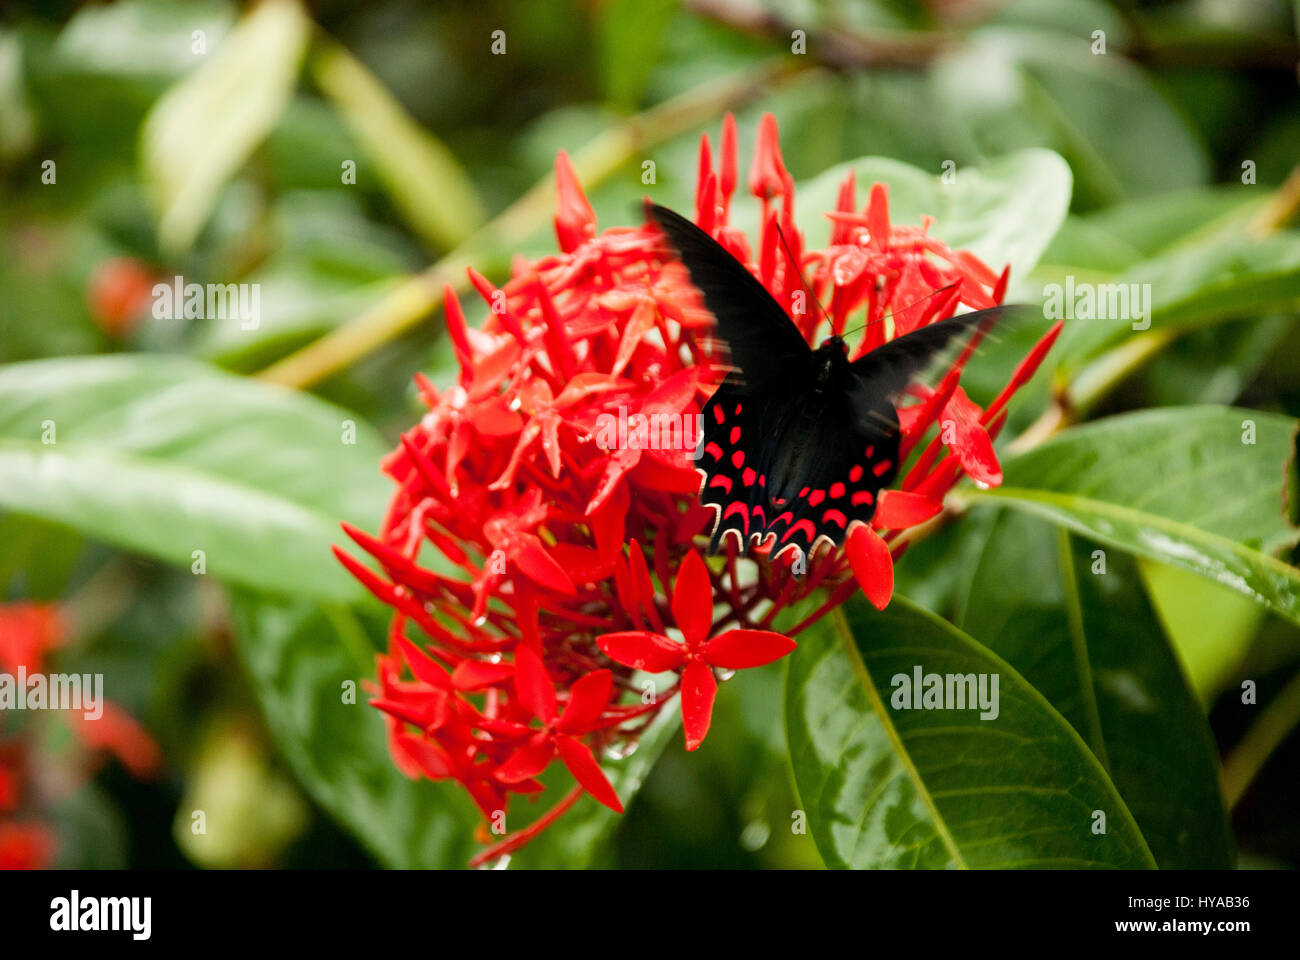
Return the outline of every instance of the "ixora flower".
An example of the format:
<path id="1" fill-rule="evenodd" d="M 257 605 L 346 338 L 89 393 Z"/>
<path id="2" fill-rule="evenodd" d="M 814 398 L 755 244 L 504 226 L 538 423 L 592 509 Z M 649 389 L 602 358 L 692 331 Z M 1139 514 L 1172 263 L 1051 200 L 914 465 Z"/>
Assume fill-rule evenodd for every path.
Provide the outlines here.
<path id="1" fill-rule="evenodd" d="M 995 400 L 982 410 L 959 387 L 968 347 L 932 388 L 916 385 L 899 411 L 902 457 L 921 449 L 897 489 L 883 492 L 873 522 L 853 528 L 842 551 L 822 549 L 801 572 L 760 546 L 743 562 L 734 549 L 709 565 L 699 555 L 715 514 L 699 504 L 693 423 L 723 375 L 701 297 L 653 225 L 600 231 L 566 155 L 557 157 L 559 255 L 517 262 L 501 290 L 472 270 L 468 276 L 490 309 L 481 329 L 470 328 L 451 288 L 446 289 L 446 320 L 460 375 L 442 391 L 418 374 L 415 381 L 428 411 L 382 465 L 398 486 L 377 537 L 345 524 L 346 534 L 378 563 L 379 574 L 336 547 L 339 560 L 392 611 L 388 653 L 379 656 L 374 705 L 386 713 L 392 759 L 407 776 L 458 781 L 499 833 L 512 795 L 544 792 L 539 776 L 557 759 L 577 781 L 560 802 L 524 828 L 510 830 L 474 860 L 482 864 L 518 849 L 586 794 L 616 811 L 622 804 L 595 757 L 627 754 L 659 712 L 680 695 L 688 751 L 698 749 L 706 738 L 719 677 L 776 660 L 795 649 L 794 637 L 860 589 L 881 609 L 893 594 L 893 564 L 906 547 L 905 532 L 939 513 L 944 494 L 964 472 L 989 486 L 1002 480 L 993 445 L 1011 395 L 1030 378 L 1060 331 L 1059 323 L 1033 349 Z M 966 251 L 952 251 L 921 226 L 891 224 L 885 185 L 875 184 L 860 212 L 852 172 L 841 186 L 826 249 L 808 250 L 794 220 L 794 187 L 780 155 L 775 119 L 764 116 L 747 184 L 762 206 L 757 246 L 728 221 L 738 179 L 735 120 L 725 118 L 717 166 L 706 134 L 701 141 L 695 222 L 741 261 L 782 304 L 807 284 L 828 309 L 796 320 L 809 343 L 865 321 L 855 357 L 920 326 L 1002 302 L 1008 281 Z M 810 598 L 798 622 L 776 630 L 778 617 Z M 657 691 L 637 671 L 674 678 Z"/>

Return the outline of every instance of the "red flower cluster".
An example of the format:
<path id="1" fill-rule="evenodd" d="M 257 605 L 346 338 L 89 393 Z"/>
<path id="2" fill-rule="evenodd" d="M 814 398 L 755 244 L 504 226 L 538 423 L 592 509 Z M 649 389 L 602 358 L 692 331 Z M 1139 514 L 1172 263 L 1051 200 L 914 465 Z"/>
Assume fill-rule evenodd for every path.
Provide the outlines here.
<path id="1" fill-rule="evenodd" d="M 550 812 L 479 854 L 480 863 L 517 849 L 587 792 L 615 811 L 622 805 L 596 758 L 601 751 L 632 746 L 657 713 L 680 693 L 688 749 L 696 750 L 707 734 L 719 672 L 766 664 L 795 649 L 791 638 L 847 598 L 858 582 L 877 607 L 889 602 L 901 532 L 937 514 L 944 494 L 965 470 L 981 483 L 1001 482 L 993 445 L 1009 396 L 1031 376 L 1060 329 L 1055 327 L 1025 360 L 1003 393 L 983 411 L 957 385 L 969 348 L 934 389 L 915 387 L 914 402 L 900 410 L 904 456 L 940 421 L 943 425 L 896 490 L 883 495 L 873 524 L 852 530 L 845 553 L 822 551 L 797 578 L 788 559 L 743 562 L 733 553 L 707 565 L 697 549 L 714 516 L 699 504 L 692 424 L 721 375 L 708 334 L 712 318 L 653 225 L 597 231 L 595 218 L 565 154 L 557 159 L 559 255 L 517 264 L 502 290 L 471 269 L 469 277 L 491 310 L 480 329 L 470 328 L 451 288 L 446 291 L 447 327 L 461 371 L 445 391 L 416 376 L 427 412 L 383 466 L 398 485 L 378 538 L 346 525 L 344 530 L 382 568 L 381 576 L 337 548 L 339 559 L 393 611 L 388 654 L 379 658 L 375 705 L 387 714 L 393 759 L 408 776 L 458 780 L 493 824 L 501 826 L 511 794 L 543 791 L 537 777 L 557 757 L 578 783 Z M 956 311 L 1001 303 L 1007 282 L 969 253 L 950 250 L 921 227 L 891 225 L 884 185 L 873 185 L 865 212 L 857 212 L 853 174 L 842 185 L 827 249 L 808 251 L 793 219 L 794 187 L 780 156 L 775 119 L 763 118 L 748 186 L 763 206 L 757 263 L 745 236 L 727 221 L 738 178 L 735 121 L 726 117 L 716 169 L 707 135 L 701 141 L 696 221 L 752 270 L 782 304 L 801 288 L 800 269 L 828 309 L 830 329 L 842 334 L 851 316 L 867 320 L 858 353 Z M 824 602 L 783 633 L 771 630 L 781 613 L 820 590 Z M 667 686 L 644 697 L 637 670 L 672 676 Z M 829 333 L 823 318 L 809 314 L 798 321 L 810 343 Z M 779 250 L 778 224 L 796 263 Z"/>
<path id="2" fill-rule="evenodd" d="M 34 765 L 41 761 L 31 729 L 10 730 L 0 721 L 0 869 L 44 869 L 51 864 L 57 844 L 54 829 L 36 817 L 47 799 L 30 788 Z M 67 630 L 66 620 L 54 605 L 17 603 L 0 606 L 0 671 L 16 677 L 21 669 L 28 676 L 44 672 L 47 655 L 63 643 Z M 65 720 L 91 756 L 107 752 L 115 755 L 130 772 L 139 778 L 153 775 L 161 760 L 156 742 L 128 715 L 112 703 L 102 703 L 102 714 L 93 720 L 76 711 L 53 714 Z M 51 781 L 76 784 L 89 772 L 83 768 L 70 777 L 48 777 Z"/>

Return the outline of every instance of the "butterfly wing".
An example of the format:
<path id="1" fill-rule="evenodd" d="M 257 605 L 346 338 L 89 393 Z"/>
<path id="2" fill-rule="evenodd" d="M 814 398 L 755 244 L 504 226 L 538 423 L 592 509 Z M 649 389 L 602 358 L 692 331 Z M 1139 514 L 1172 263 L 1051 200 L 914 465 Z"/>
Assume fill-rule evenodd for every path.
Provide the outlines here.
<path id="1" fill-rule="evenodd" d="M 849 385 L 843 396 L 828 395 L 818 407 L 800 417 L 802 437 L 783 430 L 777 443 L 797 465 L 797 473 L 777 467 L 769 470 L 769 490 L 773 498 L 765 537 L 774 537 L 774 555 L 791 548 L 809 557 L 821 540 L 838 547 L 855 521 L 871 522 L 882 490 L 891 485 L 899 470 L 900 434 L 895 398 L 946 351 L 962 344 L 977 331 L 984 331 L 1014 308 L 1001 306 L 940 321 L 879 346 L 850 365 Z"/>
<path id="2" fill-rule="evenodd" d="M 814 376 L 812 351 L 784 310 L 747 268 L 703 230 L 670 209 L 648 203 L 647 212 L 662 229 L 689 272 L 693 284 L 701 291 L 706 307 L 716 318 L 719 337 L 729 346 L 733 363 L 743 374 L 732 385 L 739 390 L 762 396 Z"/>
<path id="3" fill-rule="evenodd" d="M 1024 307 L 1017 305 L 1005 305 L 967 313 L 930 324 L 878 346 L 852 363 L 853 382 L 850 394 L 858 418 L 866 422 L 878 417 L 887 402 L 892 409 L 892 398 L 896 398 L 913 379 L 934 362 L 939 355 L 979 331 L 987 332 L 994 323 L 1015 311 L 1024 311 Z"/>
<path id="4" fill-rule="evenodd" d="M 786 496 L 774 496 L 769 510 L 770 518 L 762 539 L 771 539 L 774 557 L 791 549 L 809 558 L 820 541 L 838 547 L 855 521 L 869 522 L 875 513 L 881 490 L 892 482 L 899 468 L 899 439 L 898 422 L 891 405 L 865 425 L 857 420 L 847 397 L 833 398 L 805 436 L 807 447 L 800 457 L 800 467 Z"/>

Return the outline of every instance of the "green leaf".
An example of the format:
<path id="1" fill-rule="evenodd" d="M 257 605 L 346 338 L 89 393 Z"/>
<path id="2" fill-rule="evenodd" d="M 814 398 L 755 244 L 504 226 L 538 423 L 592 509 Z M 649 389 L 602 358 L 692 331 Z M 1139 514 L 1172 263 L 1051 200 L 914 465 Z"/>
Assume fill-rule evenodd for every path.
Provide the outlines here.
<path id="1" fill-rule="evenodd" d="M 1149 330 L 1180 330 L 1241 317 L 1252 317 L 1293 308 L 1300 300 L 1300 231 L 1283 231 L 1258 239 L 1235 232 L 1196 246 L 1181 248 L 1134 265 L 1113 279 L 1112 283 L 1131 290 L 1131 285 L 1150 290 Z M 1076 363 L 1133 334 L 1136 315 L 1131 306 L 1127 316 L 1068 320 L 1060 349 Z M 1062 292 L 1062 308 L 1068 309 Z"/>
<path id="2" fill-rule="evenodd" d="M 476 230 L 485 220 L 484 208 L 471 180 L 449 149 L 431 133 L 419 126 L 367 68 L 338 44 L 324 43 L 321 51 L 312 61 L 312 74 L 368 156 L 393 201 L 408 222 L 433 249 L 452 249 Z"/>
<path id="3" fill-rule="evenodd" d="M 472 832 L 478 816 L 467 794 L 446 783 L 408 780 L 390 760 L 382 715 L 368 704 L 360 683 L 373 675 L 373 645 L 365 626 L 343 607 L 320 608 L 298 601 L 267 599 L 237 593 L 233 604 L 239 653 L 250 674 L 271 734 L 301 784 L 323 808 L 356 834 L 385 865 L 396 868 L 463 868 L 475 851 Z M 345 701 L 345 687 L 353 683 L 351 703 Z"/>
<path id="4" fill-rule="evenodd" d="M 964 489 L 956 495 L 961 501 L 998 503 L 1043 517 L 1099 542 L 1197 573 L 1249 597 L 1300 623 L 1300 571 L 1277 558 L 1276 553 L 1298 539 L 1284 512 L 1283 481 L 1287 464 L 1293 454 L 1296 420 L 1278 415 L 1232 408 L 1197 406 L 1124 414 L 1068 430 L 1032 450 L 1003 461 L 1004 485 L 987 491 Z M 1254 443 L 1244 442 L 1253 423 Z"/>
<path id="5" fill-rule="evenodd" d="M 962 629 L 1011 663 L 1068 720 L 1107 769 L 1162 868 L 1232 868 L 1232 842 L 1219 783 L 1218 754 L 1205 717 L 1146 597 L 1135 560 L 1122 554 L 1099 551 L 1081 539 L 1027 515 L 1002 510 L 973 573 Z"/>
<path id="6" fill-rule="evenodd" d="M 1185 246 L 1193 238 L 1209 239 L 1215 231 L 1242 228 L 1268 197 L 1251 186 L 1229 185 L 1186 189 L 1144 197 L 1102 209 L 1085 218 L 1085 223 L 1108 232 L 1139 251 L 1146 257 L 1153 257 L 1177 246 Z"/>
<path id="7" fill-rule="evenodd" d="M 311 24 L 296 0 L 264 0 L 243 17 L 202 67 L 185 77 L 156 103 L 143 124 L 140 147 L 143 177 L 152 191 L 159 218 L 158 231 L 161 248 L 174 254 L 186 250 L 193 242 L 209 216 L 222 186 L 273 128 L 292 95 Z"/>
<path id="8" fill-rule="evenodd" d="M 1155 866 L 1143 837 L 1103 768 L 1063 717 L 1006 662 L 945 621 L 897 596 L 886 611 L 878 612 L 859 595 L 802 635 L 788 666 L 785 709 L 791 764 L 810 830 L 828 866 L 889 868 L 1148 867 Z M 930 674 L 983 674 L 999 678 L 999 711 L 996 718 L 982 719 L 979 710 L 896 709 L 894 677 L 912 677 L 916 666 Z M 1095 810 L 1105 813 L 1105 834 L 1094 833 Z"/>
<path id="9" fill-rule="evenodd" d="M 1239 594 L 1178 568 L 1139 557 L 1138 569 L 1153 607 L 1187 671 L 1191 684 L 1207 709 L 1236 674 L 1250 653 L 1267 613 L 1257 604 Z"/>
<path id="10" fill-rule="evenodd" d="M 651 75 L 656 68 L 661 37 L 677 10 L 676 0 L 610 0 L 597 9 L 597 35 L 601 68 L 607 100 L 614 108 L 626 110 L 635 109 L 641 102 Z"/>
<path id="11" fill-rule="evenodd" d="M 339 539 L 338 520 L 373 526 L 389 493 L 377 465 L 389 446 L 371 429 L 347 411 L 302 394 L 221 373 L 192 360 L 155 354 L 29 361 L 0 368 L 0 506 L 70 526 L 85 534 L 189 568 L 194 550 L 204 550 L 209 574 L 260 589 L 340 600 L 355 600 L 363 593 L 330 555 L 329 544 Z"/>
<path id="12" fill-rule="evenodd" d="M 1115 50 L 1094 56 L 1091 38 L 1028 27 L 996 26 L 980 29 L 934 65 L 937 102 L 944 106 L 951 125 L 988 153 L 999 154 L 1018 147 L 1049 146 L 1062 154 L 1074 172 L 1077 201 L 1089 207 L 1205 183 L 1210 165 L 1203 146 L 1145 73 Z"/>

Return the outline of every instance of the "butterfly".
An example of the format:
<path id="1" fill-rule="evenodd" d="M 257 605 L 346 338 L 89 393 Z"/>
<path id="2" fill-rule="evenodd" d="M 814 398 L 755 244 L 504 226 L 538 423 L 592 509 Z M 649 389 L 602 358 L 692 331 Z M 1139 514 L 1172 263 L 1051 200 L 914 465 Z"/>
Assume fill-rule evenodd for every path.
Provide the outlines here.
<path id="1" fill-rule="evenodd" d="M 785 311 L 743 264 L 699 227 L 665 207 L 647 203 L 647 212 L 664 232 L 715 319 L 719 336 L 728 346 L 732 368 L 704 407 L 696 470 L 701 474 L 700 501 L 716 512 L 708 551 L 715 554 L 726 537 L 734 536 L 743 556 L 753 543 L 771 542 L 772 559 L 793 550 L 795 571 L 802 571 L 820 544 L 839 547 L 855 522 L 870 523 L 882 494 L 899 472 L 901 434 L 895 400 L 911 380 L 960 337 L 988 327 L 1007 307 L 975 311 L 939 321 L 888 341 L 850 362 L 846 341 L 832 334 L 813 350 Z"/>

